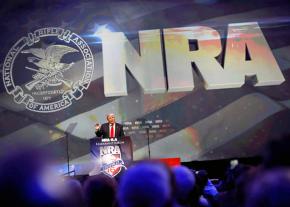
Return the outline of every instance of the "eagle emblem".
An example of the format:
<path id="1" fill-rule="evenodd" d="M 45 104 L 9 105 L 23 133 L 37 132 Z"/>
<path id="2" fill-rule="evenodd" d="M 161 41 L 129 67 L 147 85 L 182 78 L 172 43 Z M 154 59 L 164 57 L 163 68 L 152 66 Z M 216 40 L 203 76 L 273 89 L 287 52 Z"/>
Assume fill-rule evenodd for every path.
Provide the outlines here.
<path id="1" fill-rule="evenodd" d="M 15 103 L 25 105 L 26 109 L 36 112 L 44 113 L 48 113 L 62 110 L 72 105 L 73 102 L 79 100 L 83 95 L 85 90 L 87 90 L 91 82 L 94 69 L 94 56 L 89 46 L 82 37 L 69 30 L 58 27 L 47 27 L 40 28 L 21 37 L 10 49 L 5 58 L 3 66 L 3 75 L 4 85 L 7 93 L 12 96 Z M 39 46 L 44 44 L 47 46 Z"/>
<path id="2" fill-rule="evenodd" d="M 49 86 L 57 86 L 63 84 L 70 88 L 73 86 L 73 81 L 64 78 L 63 73 L 71 68 L 74 62 L 69 63 L 62 63 L 61 60 L 64 55 L 69 53 L 78 52 L 75 48 L 64 45 L 49 45 L 46 49 L 40 48 L 32 48 L 25 50 L 21 51 L 21 53 L 30 53 L 35 56 L 27 57 L 28 62 L 33 63 L 37 68 L 26 67 L 24 68 L 37 72 L 32 76 L 33 80 L 25 84 L 25 86 L 29 91 L 34 88 L 38 90 L 42 89 Z"/>

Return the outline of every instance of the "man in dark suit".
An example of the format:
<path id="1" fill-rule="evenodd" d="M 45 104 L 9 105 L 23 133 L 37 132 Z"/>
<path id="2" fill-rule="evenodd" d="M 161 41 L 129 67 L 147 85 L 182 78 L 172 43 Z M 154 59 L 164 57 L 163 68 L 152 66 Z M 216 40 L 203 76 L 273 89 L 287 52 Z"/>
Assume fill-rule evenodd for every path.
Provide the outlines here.
<path id="1" fill-rule="evenodd" d="M 124 136 L 123 126 L 120 124 L 115 122 L 115 115 L 113 114 L 108 114 L 107 117 L 107 121 L 109 122 L 101 125 L 97 123 L 95 126 L 95 133 L 97 137 L 109 138 L 110 137 L 115 137 L 119 138 Z"/>

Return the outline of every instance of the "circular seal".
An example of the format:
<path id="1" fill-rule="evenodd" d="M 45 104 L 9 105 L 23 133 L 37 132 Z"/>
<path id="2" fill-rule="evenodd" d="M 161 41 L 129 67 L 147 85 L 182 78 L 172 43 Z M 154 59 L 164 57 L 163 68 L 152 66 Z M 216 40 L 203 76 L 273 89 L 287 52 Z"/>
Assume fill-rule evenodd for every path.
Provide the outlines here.
<path id="1" fill-rule="evenodd" d="M 87 43 L 79 36 L 71 31 L 56 27 L 49 27 L 39 29 L 19 39 L 11 48 L 6 56 L 3 66 L 3 80 L 7 93 L 13 96 L 16 104 L 24 104 L 27 109 L 32 111 L 46 113 L 58 111 L 67 108 L 72 104 L 73 100 L 77 100 L 81 98 L 85 89 L 88 89 L 94 69 L 94 62 L 92 53 Z"/>

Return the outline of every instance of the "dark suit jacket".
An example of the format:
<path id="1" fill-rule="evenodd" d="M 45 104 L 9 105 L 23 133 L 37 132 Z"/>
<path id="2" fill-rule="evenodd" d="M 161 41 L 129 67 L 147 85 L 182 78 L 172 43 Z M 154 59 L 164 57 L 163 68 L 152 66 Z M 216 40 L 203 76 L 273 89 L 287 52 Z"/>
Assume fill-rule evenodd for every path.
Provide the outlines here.
<path id="1" fill-rule="evenodd" d="M 110 134 L 109 133 L 109 123 L 105 123 L 104 125 L 103 123 L 98 131 L 95 131 L 96 136 L 99 137 L 108 138 Z M 124 136 L 123 126 L 121 124 L 117 123 L 115 123 L 115 137 L 119 138 Z"/>

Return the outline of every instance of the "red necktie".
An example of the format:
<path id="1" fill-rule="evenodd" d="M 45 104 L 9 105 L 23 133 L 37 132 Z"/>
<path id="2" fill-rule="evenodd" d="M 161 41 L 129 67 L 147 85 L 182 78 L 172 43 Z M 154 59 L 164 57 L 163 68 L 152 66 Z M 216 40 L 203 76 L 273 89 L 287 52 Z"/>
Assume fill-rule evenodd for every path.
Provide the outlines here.
<path id="1" fill-rule="evenodd" d="M 114 125 L 111 125 L 110 133 L 110 137 L 114 137 Z"/>

